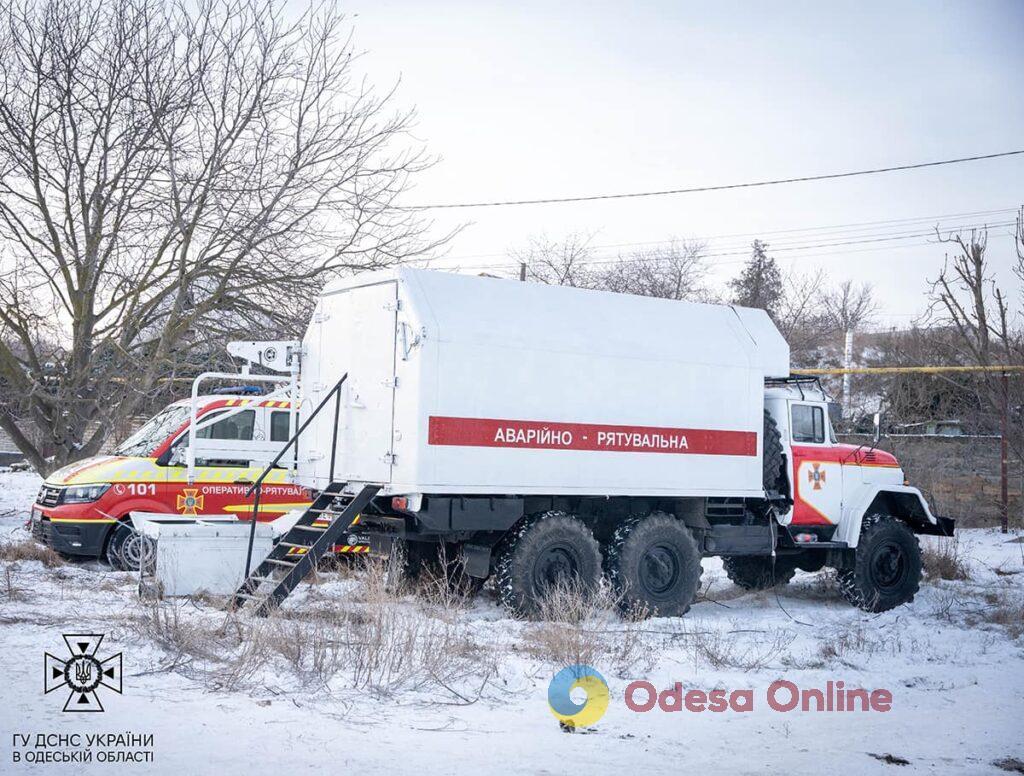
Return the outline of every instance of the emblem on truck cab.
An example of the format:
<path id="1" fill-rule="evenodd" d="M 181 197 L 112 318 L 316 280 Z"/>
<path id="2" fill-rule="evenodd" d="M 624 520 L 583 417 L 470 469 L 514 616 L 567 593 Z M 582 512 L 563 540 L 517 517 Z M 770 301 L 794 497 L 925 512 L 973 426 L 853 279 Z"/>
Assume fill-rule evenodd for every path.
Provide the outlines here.
<path id="1" fill-rule="evenodd" d="M 814 490 L 821 490 L 823 485 L 826 481 L 826 471 L 821 469 L 820 468 L 820 462 L 812 462 L 812 470 L 808 471 L 808 480 L 812 485 Z"/>

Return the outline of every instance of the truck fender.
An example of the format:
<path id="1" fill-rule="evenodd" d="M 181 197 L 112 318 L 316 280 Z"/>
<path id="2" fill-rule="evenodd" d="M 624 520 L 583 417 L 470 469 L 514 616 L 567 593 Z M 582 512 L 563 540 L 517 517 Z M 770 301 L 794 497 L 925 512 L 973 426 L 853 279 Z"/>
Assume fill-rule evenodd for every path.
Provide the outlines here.
<path id="1" fill-rule="evenodd" d="M 167 513 L 166 505 L 156 501 L 143 498 L 131 498 L 125 500 L 117 505 L 117 511 L 108 516 L 114 519 L 118 522 L 111 525 L 111 529 L 107 534 L 104 541 L 104 547 L 106 542 L 112 534 L 113 529 L 117 523 L 130 523 L 130 514 L 133 512 L 144 512 Z"/>
<path id="2" fill-rule="evenodd" d="M 933 514 L 919 489 L 911 486 L 882 484 L 867 490 L 848 510 L 844 508 L 844 518 L 837 530 L 834 539 L 846 543 L 851 549 L 858 545 L 863 520 L 866 516 L 877 512 L 891 515 L 906 522 L 917 533 L 944 533 L 940 528 L 940 519 Z"/>

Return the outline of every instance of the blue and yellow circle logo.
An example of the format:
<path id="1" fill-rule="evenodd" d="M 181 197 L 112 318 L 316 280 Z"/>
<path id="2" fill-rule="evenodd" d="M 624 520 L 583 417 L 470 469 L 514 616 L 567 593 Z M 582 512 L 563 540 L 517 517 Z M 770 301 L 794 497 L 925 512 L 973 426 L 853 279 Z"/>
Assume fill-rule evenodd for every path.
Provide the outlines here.
<path id="1" fill-rule="evenodd" d="M 610 703 L 608 684 L 603 677 L 595 668 L 584 665 L 572 665 L 558 672 L 551 681 L 548 690 L 548 700 L 551 711 L 559 721 L 572 727 L 587 727 L 593 725 L 603 717 Z M 582 689 L 586 694 L 586 700 L 581 703 L 574 702 L 570 693 L 577 688 Z"/>

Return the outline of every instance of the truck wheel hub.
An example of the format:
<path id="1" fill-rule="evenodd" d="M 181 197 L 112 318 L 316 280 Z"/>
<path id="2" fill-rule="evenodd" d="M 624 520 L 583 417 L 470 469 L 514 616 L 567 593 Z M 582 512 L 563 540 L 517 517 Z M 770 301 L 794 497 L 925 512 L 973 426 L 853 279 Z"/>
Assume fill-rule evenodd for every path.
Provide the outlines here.
<path id="1" fill-rule="evenodd" d="M 134 533 L 124 541 L 121 550 L 121 554 L 126 564 L 133 569 L 137 569 L 148 564 L 152 561 L 154 553 L 154 547 L 152 542 L 148 537 L 144 537 Z"/>
<path id="2" fill-rule="evenodd" d="M 663 594 L 673 588 L 679 578 L 679 563 L 675 553 L 670 548 L 660 545 L 649 548 L 642 557 L 639 566 L 639 582 L 646 593 L 656 595 Z"/>
<path id="3" fill-rule="evenodd" d="M 535 567 L 535 585 L 538 590 L 571 578 L 577 573 L 578 564 L 574 555 L 568 547 L 557 545 L 549 548 L 540 556 Z"/>
<path id="4" fill-rule="evenodd" d="M 897 543 L 886 543 L 876 550 L 871 567 L 872 580 L 879 588 L 886 589 L 899 587 L 906 574 L 906 563 L 902 549 Z"/>

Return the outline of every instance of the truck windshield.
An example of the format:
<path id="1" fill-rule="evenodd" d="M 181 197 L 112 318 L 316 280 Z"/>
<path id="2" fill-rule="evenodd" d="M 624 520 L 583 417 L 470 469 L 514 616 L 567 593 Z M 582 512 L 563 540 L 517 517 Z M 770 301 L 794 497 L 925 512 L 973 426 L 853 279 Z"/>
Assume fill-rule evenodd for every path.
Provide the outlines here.
<path id="1" fill-rule="evenodd" d="M 149 454 L 174 431 L 188 420 L 190 411 L 188 406 L 172 406 L 163 410 L 148 421 L 117 448 L 114 454 L 126 456 L 143 456 Z"/>

